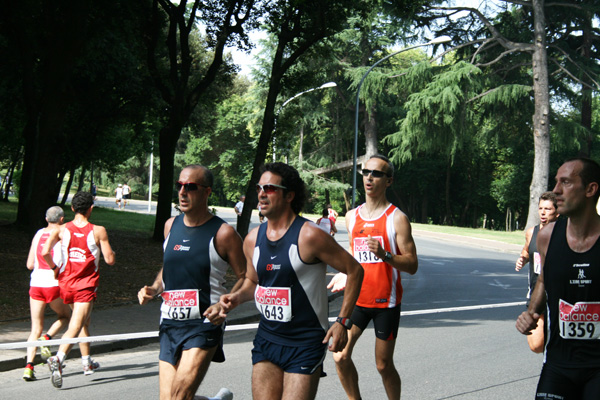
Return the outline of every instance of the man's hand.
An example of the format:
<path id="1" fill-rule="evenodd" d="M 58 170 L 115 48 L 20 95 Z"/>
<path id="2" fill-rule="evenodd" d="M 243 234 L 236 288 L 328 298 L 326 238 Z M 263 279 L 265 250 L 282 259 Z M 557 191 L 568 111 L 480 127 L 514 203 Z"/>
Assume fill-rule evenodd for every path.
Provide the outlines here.
<path id="1" fill-rule="evenodd" d="M 530 335 L 532 330 L 536 328 L 538 319 L 539 321 L 540 315 L 537 313 L 531 314 L 527 311 L 523 311 L 516 321 L 516 329 L 521 333 L 526 335 Z"/>
<path id="2" fill-rule="evenodd" d="M 210 306 L 209 306 L 203 314 L 203 316 L 207 318 L 213 325 L 221 325 L 225 320 L 226 314 L 222 312 L 222 308 L 219 302 L 215 304 Z"/>
<path id="3" fill-rule="evenodd" d="M 346 328 L 339 323 L 335 322 L 329 329 L 325 338 L 322 343 L 328 343 L 331 338 L 331 342 L 328 347 L 329 351 L 333 352 L 337 352 L 342 351 L 345 347 L 347 343 L 348 339 L 348 333 Z"/>
<path id="4" fill-rule="evenodd" d="M 327 286 L 327 289 L 331 289 L 332 293 L 336 293 L 344 290 L 346 286 L 347 275 L 343 273 L 340 272 L 335 275 L 334 276 L 331 280 Z"/>
<path id="5" fill-rule="evenodd" d="M 139 290 L 138 294 L 138 298 L 140 305 L 143 305 L 147 303 L 153 298 L 156 296 L 157 292 L 155 289 L 149 286 L 144 286 L 143 288 Z"/>
<path id="6" fill-rule="evenodd" d="M 367 242 L 368 249 L 379 258 L 382 259 L 385 255 L 385 251 L 381 245 L 381 244 L 379 240 L 374 238 L 373 239 L 371 235 L 368 235 Z"/>
<path id="7" fill-rule="evenodd" d="M 517 260 L 516 262 L 515 269 L 516 271 L 520 271 L 522 269 L 526 262 L 526 258 L 524 256 L 520 256 Z"/>
<path id="8" fill-rule="evenodd" d="M 231 311 L 233 309 L 239 305 L 239 300 L 238 296 L 234 293 L 230 293 L 228 294 L 222 295 L 220 298 L 219 304 L 221 308 L 223 314 L 225 315 Z"/>

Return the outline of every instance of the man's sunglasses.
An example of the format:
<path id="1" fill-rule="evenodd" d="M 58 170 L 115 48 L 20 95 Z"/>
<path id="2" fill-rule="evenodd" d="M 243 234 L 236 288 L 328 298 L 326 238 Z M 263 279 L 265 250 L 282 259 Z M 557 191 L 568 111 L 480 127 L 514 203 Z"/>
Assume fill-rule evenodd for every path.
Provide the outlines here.
<path id="1" fill-rule="evenodd" d="M 257 193 L 260 193 L 261 190 L 265 192 L 267 194 L 271 194 L 275 192 L 279 189 L 288 189 L 284 186 L 273 184 L 268 184 L 262 185 L 257 183 L 256 186 Z"/>
<path id="2" fill-rule="evenodd" d="M 389 176 L 386 172 L 378 170 L 362 169 L 361 174 L 366 177 L 368 177 L 370 173 L 372 177 L 376 178 L 380 178 L 384 176 Z"/>
<path id="3" fill-rule="evenodd" d="M 190 191 L 194 191 L 198 190 L 198 187 L 201 186 L 206 188 L 209 187 L 209 186 L 196 183 L 192 182 L 182 182 L 178 181 L 175 183 L 175 187 L 177 191 L 180 191 L 182 187 L 188 192 Z"/>

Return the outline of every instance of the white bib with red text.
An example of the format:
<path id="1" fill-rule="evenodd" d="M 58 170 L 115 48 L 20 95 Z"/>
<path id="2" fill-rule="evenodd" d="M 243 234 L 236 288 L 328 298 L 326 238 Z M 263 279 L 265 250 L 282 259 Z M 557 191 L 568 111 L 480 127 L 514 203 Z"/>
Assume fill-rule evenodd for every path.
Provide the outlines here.
<path id="1" fill-rule="evenodd" d="M 596 339 L 600 338 L 600 302 L 578 302 L 572 305 L 561 299 L 559 303 L 559 324 L 560 336 L 565 339 Z"/>
<path id="2" fill-rule="evenodd" d="M 255 299 L 256 305 L 261 314 L 268 320 L 278 322 L 288 322 L 292 320 L 291 299 L 291 289 L 286 287 L 263 287 L 258 284 L 255 293 Z"/>
<path id="3" fill-rule="evenodd" d="M 178 290 L 166 291 L 161 294 L 163 301 L 161 308 L 161 313 L 162 319 L 183 320 L 198 319 L 202 318 L 200 312 L 198 290 L 196 289 L 189 289 L 185 290 Z"/>
<path id="4" fill-rule="evenodd" d="M 367 263 L 378 263 L 383 261 L 369 250 L 367 242 L 369 238 L 365 237 L 358 237 L 353 239 L 353 253 L 355 258 L 358 262 L 362 264 Z M 376 239 L 380 242 L 382 247 L 385 248 L 384 245 L 383 237 L 379 236 L 373 236 L 372 238 Z"/>

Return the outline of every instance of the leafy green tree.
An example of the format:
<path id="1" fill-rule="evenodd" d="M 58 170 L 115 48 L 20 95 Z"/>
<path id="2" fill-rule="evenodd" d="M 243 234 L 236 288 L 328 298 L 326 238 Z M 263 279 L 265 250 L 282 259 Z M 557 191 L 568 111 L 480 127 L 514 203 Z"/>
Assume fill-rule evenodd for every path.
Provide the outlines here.
<path id="1" fill-rule="evenodd" d="M 253 28 L 260 15 L 257 3 L 253 0 L 241 0 L 183 1 L 176 3 L 166 0 L 154 0 L 148 34 L 148 65 L 157 88 L 165 104 L 166 110 L 158 141 L 160 158 L 159 187 L 157 211 L 153 237 L 157 240 L 162 240 L 164 223 L 171 215 L 171 204 L 173 195 L 174 169 L 176 147 L 182 131 L 187 124 L 192 113 L 203 97 L 208 95 L 209 88 L 214 89 L 213 83 L 220 73 L 232 74 L 232 66 L 224 64 L 223 55 L 225 47 L 230 44 L 248 47 L 246 30 Z M 194 37 L 199 36 L 198 23 L 206 24 L 206 41 L 202 50 L 198 44 L 194 44 Z M 166 49 L 160 45 L 162 40 L 166 40 Z"/>
<path id="2" fill-rule="evenodd" d="M 238 228 L 238 232 L 244 237 L 247 233 L 252 209 L 256 208 L 257 198 L 253 195 L 255 190 L 253 185 L 259 178 L 259 168 L 264 163 L 274 127 L 276 103 L 286 77 L 289 71 L 309 49 L 322 40 L 342 30 L 346 25 L 349 17 L 357 10 L 361 9 L 367 5 L 371 5 L 369 1 L 357 1 L 343 0 L 324 2 L 313 0 L 299 2 L 283 2 L 270 3 L 267 9 L 264 26 L 269 35 L 273 35 L 275 44 L 271 59 L 271 67 L 268 73 L 268 91 L 266 95 L 261 131 L 254 160 L 250 182 L 246 191 L 246 202 Z"/>
<path id="3" fill-rule="evenodd" d="M 27 0 L 5 8 L 1 16 L 0 35 L 5 66 L 15 72 L 0 78 L 6 86 L 20 85 L 19 96 L 15 98 L 20 112 L 14 115 L 22 115 L 21 121 L 24 150 L 23 168 L 20 183 L 17 223 L 34 230 L 43 224 L 43 216 L 46 208 L 56 202 L 59 184 L 54 184 L 61 175 L 61 163 L 69 163 L 81 153 L 87 154 L 90 160 L 94 158 L 96 150 L 92 145 L 98 137 L 100 128 L 122 120 L 123 115 L 131 110 L 132 93 L 126 89 L 134 87 L 140 98 L 148 97 L 138 94 L 143 86 L 137 85 L 143 76 L 139 68 L 139 26 L 145 3 L 135 4 L 120 1 L 110 2 L 98 8 L 95 3 L 85 0 L 76 3 L 63 1 L 47 2 Z M 83 143 L 82 147 L 72 148 L 76 143 Z M 80 137 L 86 138 L 83 142 L 78 142 Z M 77 125 L 81 121 L 86 121 L 84 125 Z M 104 145 L 108 140 L 100 140 Z"/>

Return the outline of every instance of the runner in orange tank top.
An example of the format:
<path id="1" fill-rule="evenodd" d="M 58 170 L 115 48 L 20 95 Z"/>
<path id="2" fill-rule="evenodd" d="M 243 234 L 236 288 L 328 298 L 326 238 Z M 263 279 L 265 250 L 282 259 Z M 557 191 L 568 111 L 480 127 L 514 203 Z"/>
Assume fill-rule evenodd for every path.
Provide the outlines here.
<path id="1" fill-rule="evenodd" d="M 349 399 L 361 399 L 358 383 L 358 372 L 351 358 L 354 346 L 369 322 L 373 320 L 376 337 L 375 357 L 388 399 L 400 399 L 401 389 L 401 380 L 393 362 L 393 356 L 400 317 L 400 307 L 402 295 L 400 272 L 415 274 L 418 268 L 416 248 L 411 231 L 411 226 L 407 216 L 387 200 L 386 190 L 393 182 L 393 166 L 385 156 L 375 155 L 368 160 L 362 172 L 366 199 L 366 203 L 346 213 L 346 223 L 349 235 L 350 249 L 355 258 L 360 262 L 364 270 L 364 276 L 360 295 L 351 317 L 353 324 L 348 336 L 348 342 L 343 351 L 334 354 L 338 375 Z M 343 290 L 345 277 L 339 273 L 333 278 L 328 287 L 334 292 Z"/>

